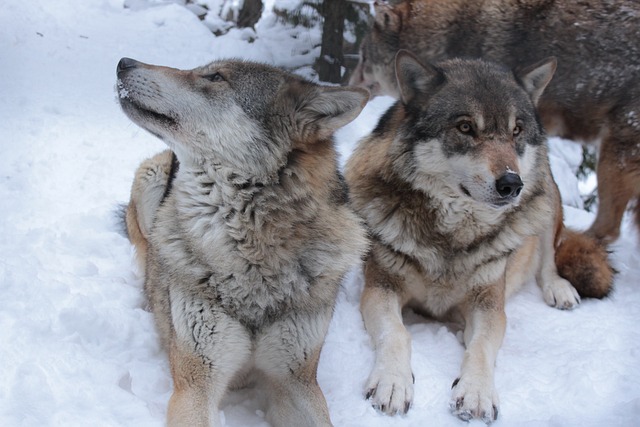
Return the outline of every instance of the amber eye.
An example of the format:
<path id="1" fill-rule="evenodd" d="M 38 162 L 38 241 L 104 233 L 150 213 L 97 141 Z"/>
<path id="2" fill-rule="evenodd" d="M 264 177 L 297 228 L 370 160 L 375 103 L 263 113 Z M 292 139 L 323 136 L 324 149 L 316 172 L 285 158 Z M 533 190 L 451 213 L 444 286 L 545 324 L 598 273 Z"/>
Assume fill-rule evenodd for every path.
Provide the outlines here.
<path id="1" fill-rule="evenodd" d="M 223 76 L 219 73 L 213 73 L 215 74 L 206 75 L 202 77 L 212 82 L 219 82 L 224 81 L 224 80 Z"/>
<path id="2" fill-rule="evenodd" d="M 468 122 L 463 122 L 459 124 L 458 124 L 457 128 L 461 133 L 466 134 L 471 134 L 473 130 L 471 124 Z"/>
<path id="3" fill-rule="evenodd" d="M 520 125 L 516 125 L 513 130 L 513 136 L 518 136 L 522 131 L 522 126 Z"/>

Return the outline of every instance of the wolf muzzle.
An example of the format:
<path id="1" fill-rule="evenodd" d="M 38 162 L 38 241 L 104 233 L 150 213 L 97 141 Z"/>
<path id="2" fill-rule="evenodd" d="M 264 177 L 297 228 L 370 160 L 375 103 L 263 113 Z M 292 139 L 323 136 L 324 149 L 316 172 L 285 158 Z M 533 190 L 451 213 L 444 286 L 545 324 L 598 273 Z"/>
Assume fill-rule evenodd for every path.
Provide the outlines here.
<path id="1" fill-rule="evenodd" d="M 137 61 L 133 59 L 124 57 L 118 62 L 117 67 L 117 73 L 119 74 L 122 72 L 132 68 L 136 68 L 140 63 Z"/>
<path id="2" fill-rule="evenodd" d="M 503 175 L 496 180 L 496 189 L 499 195 L 503 198 L 513 198 L 517 197 L 520 193 L 524 185 L 519 175 L 511 172 Z"/>

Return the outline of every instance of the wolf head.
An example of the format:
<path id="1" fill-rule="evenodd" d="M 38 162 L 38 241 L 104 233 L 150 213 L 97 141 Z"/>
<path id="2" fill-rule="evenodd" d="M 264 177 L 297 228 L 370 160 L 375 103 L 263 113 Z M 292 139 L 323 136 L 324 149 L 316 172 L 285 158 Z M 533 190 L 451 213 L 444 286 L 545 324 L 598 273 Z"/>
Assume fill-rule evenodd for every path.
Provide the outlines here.
<path id="1" fill-rule="evenodd" d="M 219 61 L 191 70 L 183 70 L 146 64 L 124 57 L 117 66 L 117 87 L 120 103 L 124 111 L 132 121 L 164 141 L 176 154 L 182 164 L 211 163 L 228 167 L 250 176 L 265 179 L 275 174 L 286 162 L 288 153 L 295 149 L 304 149 L 304 145 L 315 144 L 330 139 L 334 131 L 357 117 L 369 97 L 364 89 L 322 87 L 270 66 L 237 60 Z"/>
<path id="2" fill-rule="evenodd" d="M 371 31 L 365 36 L 360 45 L 359 56 L 359 61 L 350 78 L 349 85 L 368 89 L 372 96 L 386 95 L 395 97 L 399 96 L 395 78 L 394 65 L 395 56 L 399 49 L 399 45 L 403 19 L 408 10 L 409 5 L 407 2 L 392 6 L 378 1 L 374 2 L 375 18 Z"/>
<path id="3" fill-rule="evenodd" d="M 555 59 L 551 58 L 527 68 L 520 73 L 516 74 L 495 64 L 479 60 L 449 60 L 436 65 L 422 64 L 408 51 L 400 51 L 396 57 L 395 66 L 400 97 L 405 116 L 400 132 L 405 147 L 412 147 L 412 171 L 419 182 L 427 183 L 435 180 L 453 191 L 483 204 L 499 207 L 517 205 L 522 191 L 527 191 L 527 180 L 535 176 L 540 157 L 546 156 L 545 136 L 535 110 L 539 97 L 551 78 L 556 66 Z"/>

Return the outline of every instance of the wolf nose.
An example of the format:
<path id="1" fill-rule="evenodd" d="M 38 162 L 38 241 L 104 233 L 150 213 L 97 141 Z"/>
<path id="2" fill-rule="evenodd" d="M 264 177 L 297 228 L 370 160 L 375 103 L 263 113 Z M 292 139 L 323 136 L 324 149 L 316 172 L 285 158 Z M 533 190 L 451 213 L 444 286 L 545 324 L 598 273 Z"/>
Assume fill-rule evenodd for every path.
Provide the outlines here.
<path id="1" fill-rule="evenodd" d="M 117 72 L 119 72 L 123 71 L 127 69 L 134 68 L 139 64 L 139 62 L 133 59 L 129 58 L 122 58 L 118 63 L 117 68 Z"/>
<path id="2" fill-rule="evenodd" d="M 523 183 L 519 175 L 514 173 L 507 173 L 496 180 L 496 188 L 498 193 L 502 198 L 513 197 L 517 197 L 520 193 L 523 187 Z"/>

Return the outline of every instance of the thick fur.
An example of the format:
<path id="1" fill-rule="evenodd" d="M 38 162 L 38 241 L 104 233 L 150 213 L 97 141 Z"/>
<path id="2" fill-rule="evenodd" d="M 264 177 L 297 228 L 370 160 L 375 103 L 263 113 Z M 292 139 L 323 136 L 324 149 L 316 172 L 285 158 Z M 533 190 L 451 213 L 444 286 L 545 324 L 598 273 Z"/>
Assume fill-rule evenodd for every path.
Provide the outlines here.
<path id="1" fill-rule="evenodd" d="M 168 193 L 170 183 L 175 177 L 172 173 L 172 164 L 175 172 L 177 172 L 177 160 L 171 150 L 166 150 L 146 160 L 136 170 L 131 190 L 131 198 L 124 211 L 125 228 L 127 236 L 134 246 L 139 266 L 143 272 L 146 265 L 146 258 L 148 247 L 148 241 L 158 208 Z"/>
<path id="2" fill-rule="evenodd" d="M 604 262 L 608 257 L 608 253 L 602 246 L 586 235 L 564 228 L 557 243 L 555 260 L 560 276 L 570 281 L 576 288 L 582 297 L 603 298 L 610 293 L 615 271 L 608 263 Z"/>
<path id="3" fill-rule="evenodd" d="M 346 166 L 345 174 L 350 190 L 351 203 L 368 225 L 373 244 L 365 266 L 365 284 L 361 304 L 363 320 L 376 348 L 376 361 L 365 390 L 375 407 L 388 414 L 407 412 L 413 399 L 413 382 L 410 364 L 411 339 L 402 322 L 402 309 L 406 306 L 441 320 L 460 316 L 465 320 L 464 339 L 467 348 L 459 377 L 453 384 L 451 411 L 462 419 L 479 418 L 488 423 L 498 416 L 498 396 L 493 383 L 494 362 L 505 332 L 505 299 L 531 277 L 536 279 L 548 304 L 561 309 L 573 309 L 581 300 L 574 286 L 559 276 L 554 259 L 554 247 L 559 244 L 571 264 L 574 251 L 583 249 L 579 240 L 562 226 L 562 212 L 558 190 L 550 171 L 545 135 L 534 108 L 555 69 L 555 60 L 549 59 L 516 73 L 481 60 L 449 60 L 436 65 L 422 65 L 407 51 L 400 51 L 395 62 L 401 99 L 385 113 L 371 135 L 359 143 Z M 606 255 L 590 248 L 582 260 L 589 261 L 595 270 L 606 272 L 574 285 L 606 295 L 611 286 L 611 272 Z"/>
<path id="4" fill-rule="evenodd" d="M 219 61 L 188 71 L 148 65 L 126 58 L 118 64 L 118 90 L 123 111 L 136 123 L 163 140 L 171 148 L 142 163 L 136 174 L 126 215 L 127 230 L 145 269 L 145 289 L 164 345 L 169 355 L 174 387 L 168 410 L 169 426 L 220 426 L 218 407 L 228 388 L 244 381 L 249 373 L 269 391 L 269 420 L 277 426 L 318 426 L 331 424 L 326 402 L 316 380 L 317 363 L 334 306 L 340 281 L 348 269 L 360 260 L 368 245 L 361 221 L 346 205 L 346 187 L 337 172 L 337 157 L 332 140 L 333 132 L 357 116 L 369 97 L 363 89 L 325 88 L 265 65 L 239 61 Z"/>
<path id="5" fill-rule="evenodd" d="M 411 0 L 392 6 L 379 2 L 375 6 L 375 24 L 361 46 L 360 62 L 353 72 L 350 83 L 369 88 L 373 94 L 400 96 L 394 79 L 393 58 L 399 49 L 409 49 L 423 61 L 437 61 L 454 57 L 483 58 L 518 68 L 553 55 L 558 59 L 557 73 L 539 101 L 539 112 L 548 133 L 574 140 L 601 141 L 597 169 L 599 206 L 597 216 L 588 234 L 607 244 L 618 237 L 621 219 L 630 200 L 637 199 L 640 194 L 640 87 L 640 4 L 630 0 L 520 0 L 485 0 L 479 1 L 445 0 Z M 640 225 L 640 209 L 635 209 L 636 222 Z"/>

